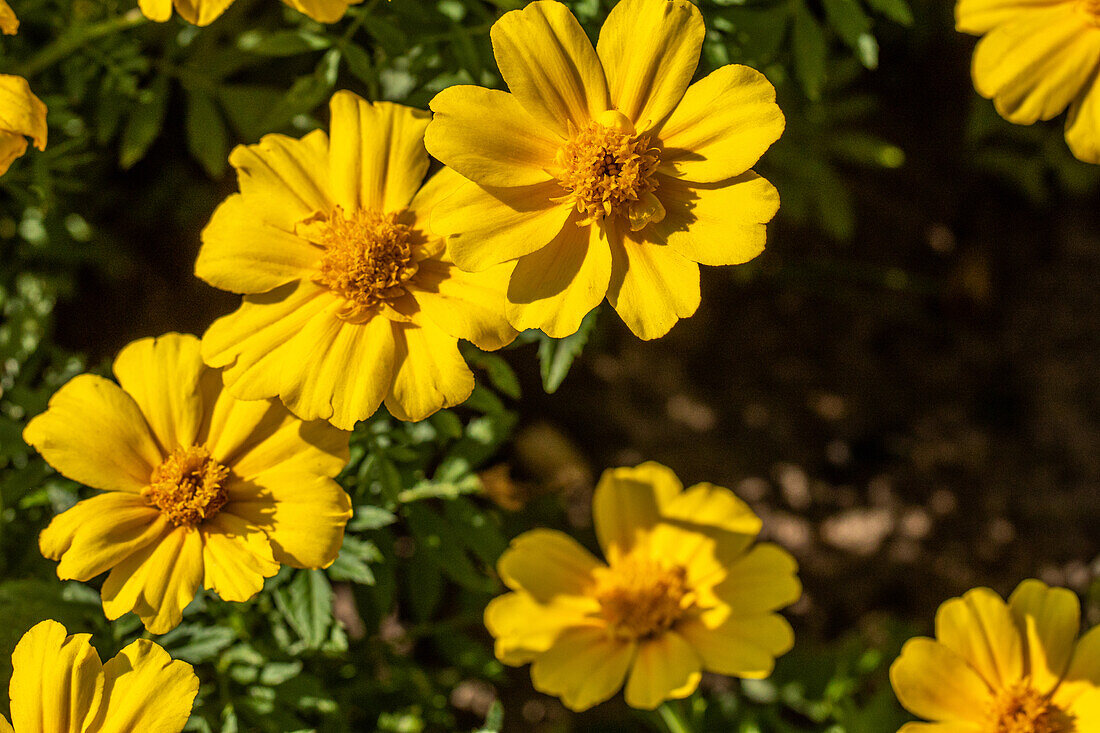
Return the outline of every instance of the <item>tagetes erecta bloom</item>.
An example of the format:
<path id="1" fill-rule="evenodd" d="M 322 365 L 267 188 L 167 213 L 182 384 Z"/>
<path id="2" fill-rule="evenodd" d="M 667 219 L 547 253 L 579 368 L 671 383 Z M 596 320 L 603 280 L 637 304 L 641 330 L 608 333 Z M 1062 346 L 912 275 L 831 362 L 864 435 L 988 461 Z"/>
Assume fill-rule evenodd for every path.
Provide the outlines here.
<path id="1" fill-rule="evenodd" d="M 450 193 L 461 178 L 446 168 L 420 186 L 430 162 L 422 142 L 428 113 L 390 103 L 369 103 L 348 92 L 338 92 L 331 101 L 331 139 L 319 129 L 299 140 L 268 134 L 258 145 L 238 147 L 229 158 L 238 173 L 241 192 L 220 205 L 204 233 L 196 275 L 217 287 L 246 295 L 241 309 L 215 322 L 203 337 L 203 355 L 210 365 L 223 368 L 227 388 L 243 399 L 277 397 L 302 419 L 325 419 L 346 430 L 373 414 L 382 402 L 397 419 L 415 421 L 466 400 L 474 386 L 473 375 L 458 349 L 458 339 L 468 339 L 481 349 L 498 349 L 517 336 L 504 316 L 504 277 L 495 270 L 471 275 L 458 270 L 445 255 L 443 240 L 428 229 L 428 214 L 440 199 Z"/>
<path id="2" fill-rule="evenodd" d="M 158 22 L 164 22 L 170 19 L 174 8 L 186 21 L 199 26 L 206 26 L 221 16 L 234 0 L 139 0 L 139 5 L 142 12 L 148 19 Z M 285 4 L 321 23 L 335 23 L 343 17 L 351 5 L 357 4 L 363 0 L 282 0 Z"/>
<path id="3" fill-rule="evenodd" d="M 1100 86 L 1096 83 L 1100 66 L 1100 0 L 960 0 L 956 7 L 956 28 L 961 32 L 982 36 L 976 47 L 972 64 L 973 85 L 980 95 L 992 100 L 999 114 L 1011 122 L 1026 125 L 1055 117 L 1069 106 L 1064 137 L 1075 157 L 1090 163 L 1100 163 Z"/>
<path id="4" fill-rule="evenodd" d="M 336 559 L 351 510 L 349 497 L 333 479 L 344 467 L 349 457 L 349 434 L 321 421 L 304 423 L 275 401 L 243 402 L 222 388 L 221 373 L 202 364 L 197 337 L 169 334 L 129 344 L 116 358 L 113 368 L 118 384 L 98 376 L 81 374 L 67 383 L 51 398 L 47 410 L 29 423 L 23 435 L 61 475 L 105 492 L 83 501 L 54 518 L 38 539 L 44 556 L 59 560 L 58 577 L 86 581 L 109 570 L 101 591 L 105 615 L 112 620 L 134 610 L 149 631 L 162 634 L 175 627 L 200 586 L 214 590 L 226 601 L 244 601 L 254 596 L 282 564 L 303 568 L 325 568 Z"/>
<path id="5" fill-rule="evenodd" d="M 1091 733 L 1100 727 L 1100 627 L 1078 639 L 1081 611 L 1077 595 L 1064 588 L 1050 588 L 1038 580 L 1026 580 L 1017 587 L 1007 603 L 988 588 L 978 588 L 942 604 L 935 618 L 935 639 L 917 638 L 908 641 L 890 670 L 890 680 L 901 704 L 910 712 L 932 723 L 908 723 L 899 733 Z"/>
<path id="6" fill-rule="evenodd" d="M 530 531 L 515 539 L 499 560 L 498 573 L 512 592 L 491 601 L 484 615 L 487 628 L 496 639 L 495 656 L 508 665 L 530 664 L 535 689 L 561 698 L 566 706 L 579 712 L 608 699 L 626 682 L 625 701 L 635 708 L 653 709 L 666 699 L 687 697 L 696 688 L 703 670 L 746 678 L 764 678 L 772 672 L 775 658 L 792 648 L 793 634 L 787 621 L 774 612 L 800 598 L 795 559 L 778 546 L 765 543 L 750 547 L 761 526 L 759 518 L 728 489 L 702 483 L 685 490 L 675 475 L 660 464 L 646 463 L 638 467 L 606 470 L 594 494 L 593 507 L 595 529 L 606 564 L 562 532 L 545 529 Z"/>
<path id="7" fill-rule="evenodd" d="M 104 664 L 90 642 L 90 634 L 68 635 L 64 626 L 49 619 L 36 625 L 21 638 L 12 655 L 13 673 L 9 684 L 11 724 L 0 715 L 0 733 L 93 733 L 129 733 L 139 731 L 157 733 L 180 733 L 188 721 L 200 682 L 189 664 L 173 660 L 165 650 L 149 640 L 136 640 Z"/>
<path id="8" fill-rule="evenodd" d="M 633 332 L 644 340 L 662 336 L 680 319 L 694 314 L 700 302 L 699 265 L 731 265 L 749 261 L 765 248 L 765 225 L 778 210 L 779 197 L 774 187 L 750 169 L 785 128 L 772 85 L 761 74 L 745 66 L 726 65 L 689 87 L 706 29 L 698 9 L 686 0 L 621 0 L 609 14 L 595 50 L 565 4 L 542 0 L 504 15 L 491 30 L 494 55 L 511 93 L 468 86 L 446 88 L 430 102 L 435 115 L 425 137 L 429 152 L 472 182 L 439 205 L 431 223 L 439 233 L 449 235 L 448 251 L 463 270 L 480 271 L 503 262 L 515 263 L 508 282 L 508 318 L 517 329 L 537 328 L 556 338 L 573 334 L 586 314 L 606 297 Z"/>

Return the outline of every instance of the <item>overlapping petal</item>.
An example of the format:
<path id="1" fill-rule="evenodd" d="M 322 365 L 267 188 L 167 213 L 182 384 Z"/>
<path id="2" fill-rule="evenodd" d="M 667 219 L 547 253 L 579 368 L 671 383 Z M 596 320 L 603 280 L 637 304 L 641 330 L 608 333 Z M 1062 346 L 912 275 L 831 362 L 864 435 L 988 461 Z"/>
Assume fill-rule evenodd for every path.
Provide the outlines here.
<path id="1" fill-rule="evenodd" d="M 386 407 L 393 416 L 403 421 L 419 421 L 444 408 L 460 404 L 468 398 L 474 387 L 473 375 L 458 349 L 457 339 L 429 323 L 415 328 L 395 323 L 393 329 L 394 352 L 393 381 L 385 400 Z"/>
<path id="2" fill-rule="evenodd" d="M 534 660 L 531 669 L 532 683 L 536 689 L 547 694 L 558 696 L 567 707 L 576 711 L 582 711 L 608 699 L 621 687 L 633 660 L 636 644 L 610 637 L 604 629 L 596 627 L 575 627 L 563 631 L 557 638 L 553 646 Z"/>
<path id="3" fill-rule="evenodd" d="M 36 625 L 21 638 L 12 655 L 13 672 L 9 687 L 12 703 L 12 723 L 19 733 L 84 733 L 93 719 L 104 696 L 101 659 L 90 644 L 90 634 L 67 635 L 66 629 L 56 621 L 48 620 Z"/>
<path id="4" fill-rule="evenodd" d="M 25 153 L 29 136 L 37 149 L 45 150 L 48 134 L 46 118 L 47 108 L 32 92 L 26 79 L 18 76 L 0 74 L 0 176 L 6 172 L 14 160 Z"/>
<path id="5" fill-rule="evenodd" d="M 927 638 L 916 638 L 906 642 L 899 657 L 890 667 L 890 679 L 899 700 L 906 709 L 923 718 L 934 721 L 981 724 L 989 703 L 989 688 L 965 659 L 947 646 Z"/>
<path id="6" fill-rule="evenodd" d="M 628 704 L 638 709 L 654 709 L 665 700 L 682 698 L 691 694 L 697 687 L 701 677 L 702 661 L 697 651 L 685 638 L 674 630 L 639 643 L 626 685 L 625 696 Z"/>
<path id="7" fill-rule="evenodd" d="M 181 661 L 174 661 L 166 651 L 151 641 L 139 639 L 123 649 L 113 658 L 103 665 L 103 703 L 94 729 L 95 733 L 131 733 L 135 731 L 148 731 L 158 733 L 177 733 L 186 725 L 199 687 L 199 681 L 191 666 Z"/>
<path id="8" fill-rule="evenodd" d="M 698 265 L 675 251 L 672 247 L 636 239 L 630 235 L 620 233 L 611 237 L 612 271 L 608 300 L 624 322 L 637 337 L 647 340 L 663 337 L 680 319 L 693 315 L 701 302 Z"/>

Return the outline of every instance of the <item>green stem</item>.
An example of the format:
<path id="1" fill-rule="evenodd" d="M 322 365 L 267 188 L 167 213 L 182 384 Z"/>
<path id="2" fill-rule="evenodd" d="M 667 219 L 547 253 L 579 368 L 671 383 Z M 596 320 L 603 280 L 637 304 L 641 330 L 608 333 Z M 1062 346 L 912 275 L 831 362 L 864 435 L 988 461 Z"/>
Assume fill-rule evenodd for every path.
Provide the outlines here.
<path id="1" fill-rule="evenodd" d="M 90 25 L 75 27 L 68 33 L 61 36 L 26 62 L 12 71 L 13 74 L 27 78 L 36 74 L 68 56 L 86 44 L 99 38 L 141 25 L 147 20 L 137 7 L 122 15 L 104 20 Z"/>
<path id="2" fill-rule="evenodd" d="M 692 728 L 683 715 L 679 707 L 669 702 L 665 702 L 658 707 L 656 712 L 670 733 L 693 733 Z"/>

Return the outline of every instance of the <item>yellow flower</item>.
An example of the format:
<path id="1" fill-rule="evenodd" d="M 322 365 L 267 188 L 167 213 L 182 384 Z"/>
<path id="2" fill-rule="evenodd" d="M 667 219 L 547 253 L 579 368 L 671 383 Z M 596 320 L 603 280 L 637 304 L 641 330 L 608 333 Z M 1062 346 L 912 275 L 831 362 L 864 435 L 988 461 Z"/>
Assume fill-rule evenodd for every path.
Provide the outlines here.
<path id="1" fill-rule="evenodd" d="M 561 698 L 566 706 L 578 712 L 608 699 L 626 682 L 625 701 L 635 708 L 653 709 L 666 699 L 686 697 L 696 688 L 702 670 L 746 678 L 764 678 L 772 672 L 775 658 L 792 648 L 793 634 L 790 625 L 775 611 L 797 600 L 801 593 L 794 558 L 773 543 L 750 547 L 762 524 L 752 511 L 727 489 L 703 483 L 685 490 L 675 475 L 665 466 L 650 463 L 605 471 L 593 498 L 594 525 L 606 565 L 563 532 L 541 529 L 518 536 L 498 562 L 499 575 L 512 592 L 492 600 L 485 613 L 486 626 L 496 640 L 495 655 L 509 666 L 532 662 L 531 675 L 535 689 Z"/>
<path id="2" fill-rule="evenodd" d="M 26 138 L 30 137 L 37 149 L 44 150 L 47 143 L 46 107 L 32 92 L 26 79 L 18 76 L 0 74 L 0 175 L 6 173 L 13 161 L 24 154 L 28 144 Z M 0 23 L 5 22 L 0 15 Z"/>
<path id="3" fill-rule="evenodd" d="M 203 244 L 196 266 L 196 275 L 217 287 L 246 295 L 240 310 L 215 322 L 203 337 L 203 356 L 210 365 L 223 368 L 227 388 L 243 399 L 278 397 L 297 415 L 308 420 L 322 418 L 345 430 L 374 413 L 382 402 L 397 419 L 413 421 L 464 401 L 473 390 L 474 378 L 458 349 L 458 339 L 468 339 L 482 349 L 498 349 L 517 336 L 504 317 L 504 289 L 498 273 L 463 274 L 446 258 L 443 241 L 428 228 L 428 216 L 435 203 L 462 179 L 446 168 L 420 186 L 430 163 L 422 141 L 428 113 L 390 103 L 369 103 L 348 92 L 338 92 L 331 101 L 331 140 L 319 129 L 298 140 L 279 135 L 267 135 L 258 145 L 237 147 L 229 159 L 238 170 L 241 192 L 221 204 L 203 234 Z"/>
<path id="4" fill-rule="evenodd" d="M 181 661 L 173 661 L 164 649 L 149 640 L 136 640 L 104 664 L 90 642 L 90 634 L 68 635 L 64 625 L 48 619 L 36 625 L 23 636 L 12 655 L 13 673 L 9 684 L 12 724 L 0 716 L 0 733 L 102 733 L 127 733 L 131 732 L 180 733 L 188 720 L 200 684 L 191 666 Z"/>
<path id="5" fill-rule="evenodd" d="M 139 6 L 143 14 L 152 21 L 165 22 L 171 18 L 173 7 L 186 21 L 199 26 L 206 26 L 218 18 L 232 4 L 233 0 L 139 0 Z M 321 23 L 335 23 L 344 16 L 350 5 L 357 4 L 363 0 L 283 0 L 285 4 Z"/>
<path id="6" fill-rule="evenodd" d="M 993 100 L 997 111 L 1011 123 L 1026 125 L 1053 118 L 1069 107 L 1065 133 L 1066 141 L 1075 156 L 1086 162 L 1100 163 L 1100 89 L 1096 82 L 1100 61 L 1100 0 L 959 0 L 956 9 L 956 28 L 961 32 L 983 36 L 975 49 L 972 66 L 974 85 L 980 95 Z"/>
<path id="7" fill-rule="evenodd" d="M 180 623 L 182 612 L 202 584 L 228 601 L 247 601 L 282 564 L 308 569 L 331 565 L 341 547 L 345 525 L 351 514 L 350 498 L 333 479 L 348 461 L 349 434 L 322 422 L 303 423 L 274 401 L 242 402 L 223 389 L 220 372 L 203 366 L 198 339 L 190 335 L 169 334 L 130 343 L 116 358 L 113 369 L 119 384 L 91 374 L 74 377 L 51 398 L 47 410 L 29 423 L 23 435 L 61 475 L 105 492 L 85 500 L 54 518 L 38 539 L 43 555 L 59 561 L 58 577 L 85 581 L 110 570 L 102 588 L 103 609 L 110 620 L 133 610 L 152 633 L 165 633 Z"/>
<path id="8" fill-rule="evenodd" d="M 18 19 L 10 5 L 4 0 L 0 0 L 0 33 L 8 35 L 14 35 L 18 32 L 19 24 Z"/>
<path id="9" fill-rule="evenodd" d="M 730 265 L 749 261 L 765 248 L 765 225 L 779 208 L 778 193 L 751 168 L 785 127 L 772 85 L 761 74 L 745 66 L 726 65 L 691 86 L 705 31 L 699 10 L 687 0 L 621 0 L 609 14 L 595 50 L 565 4 L 542 0 L 504 15 L 491 30 L 494 55 L 511 93 L 461 85 L 443 90 L 430 103 L 435 116 L 425 136 L 429 152 L 471 181 L 439 206 L 431 222 L 439 233 L 450 236 L 447 249 L 459 267 L 472 272 L 514 260 L 508 286 L 508 318 L 517 329 L 538 328 L 555 338 L 575 333 L 585 314 L 606 298 L 634 333 L 645 340 L 662 336 L 680 319 L 694 314 L 700 302 L 699 265 Z"/>
<path id="10" fill-rule="evenodd" d="M 902 705 L 916 715 L 934 723 L 908 723 L 898 733 L 1091 733 L 1100 730 L 1100 631 L 1095 628 L 1077 641 L 1080 624 L 1080 607 L 1076 594 L 1062 588 L 1050 588 L 1038 580 L 1027 580 L 1020 584 L 1006 603 L 988 588 L 978 588 L 942 604 L 935 618 L 936 639 L 916 638 L 907 642 L 890 670 L 891 683 Z"/>

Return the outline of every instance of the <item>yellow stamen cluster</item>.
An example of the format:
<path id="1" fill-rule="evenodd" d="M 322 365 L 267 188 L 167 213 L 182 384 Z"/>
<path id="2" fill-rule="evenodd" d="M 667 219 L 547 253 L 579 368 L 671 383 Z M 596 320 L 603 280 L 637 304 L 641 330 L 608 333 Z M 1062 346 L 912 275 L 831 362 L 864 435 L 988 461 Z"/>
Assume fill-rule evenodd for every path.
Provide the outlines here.
<path id="1" fill-rule="evenodd" d="M 989 733 L 1076 733 L 1072 717 L 1050 701 L 1049 696 L 1040 693 L 1024 681 L 1004 690 L 994 699 L 989 712 Z"/>
<path id="2" fill-rule="evenodd" d="M 168 520 L 177 526 L 195 526 L 216 514 L 229 498 L 223 484 L 229 473 L 229 469 L 211 457 L 209 449 L 204 446 L 193 446 L 186 448 L 177 448 L 153 471 L 149 486 L 142 490 L 142 496 L 164 514 Z"/>
<path id="3" fill-rule="evenodd" d="M 664 209 L 652 192 L 658 187 L 654 175 L 660 161 L 659 151 L 651 146 L 648 136 L 636 136 L 632 123 L 621 113 L 610 111 L 602 114 L 586 128 L 578 132 L 558 151 L 555 161 L 555 173 L 559 182 L 569 193 L 563 198 L 575 206 L 585 217 L 580 223 L 585 226 L 615 215 L 626 216 L 633 231 L 639 230 L 651 221 L 660 221 L 664 216 Z"/>
<path id="4" fill-rule="evenodd" d="M 418 268 L 412 257 L 413 233 L 410 227 L 399 222 L 397 213 L 383 213 L 361 209 L 348 216 L 338 206 L 321 224 L 318 244 L 324 247 L 320 270 L 313 280 L 345 299 L 346 307 L 339 315 L 346 320 L 357 320 L 380 302 L 403 295 L 405 282 L 415 274 Z"/>
<path id="5" fill-rule="evenodd" d="M 595 595 L 601 606 L 601 613 L 617 636 L 630 639 L 642 639 L 668 630 L 683 615 L 689 590 L 686 584 L 686 571 L 681 566 L 666 567 L 653 559 L 629 556 L 599 574 Z"/>

